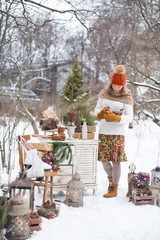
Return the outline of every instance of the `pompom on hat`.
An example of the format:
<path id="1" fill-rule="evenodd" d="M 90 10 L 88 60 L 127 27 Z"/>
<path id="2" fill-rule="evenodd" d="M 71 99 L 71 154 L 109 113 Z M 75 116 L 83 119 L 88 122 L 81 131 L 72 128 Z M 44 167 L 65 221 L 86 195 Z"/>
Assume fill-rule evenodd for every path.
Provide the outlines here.
<path id="1" fill-rule="evenodd" d="M 122 86 L 126 84 L 126 80 L 125 67 L 122 65 L 117 65 L 114 70 L 114 72 L 111 77 L 111 83 L 117 85 Z"/>

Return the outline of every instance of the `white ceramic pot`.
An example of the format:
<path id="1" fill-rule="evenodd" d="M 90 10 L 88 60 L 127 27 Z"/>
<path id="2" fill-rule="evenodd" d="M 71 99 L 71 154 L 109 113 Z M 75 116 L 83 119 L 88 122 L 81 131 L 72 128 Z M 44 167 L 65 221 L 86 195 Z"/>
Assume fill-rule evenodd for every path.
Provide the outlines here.
<path id="1" fill-rule="evenodd" d="M 73 136 L 74 135 L 76 126 L 67 126 L 67 129 L 69 137 L 68 139 L 74 139 Z"/>

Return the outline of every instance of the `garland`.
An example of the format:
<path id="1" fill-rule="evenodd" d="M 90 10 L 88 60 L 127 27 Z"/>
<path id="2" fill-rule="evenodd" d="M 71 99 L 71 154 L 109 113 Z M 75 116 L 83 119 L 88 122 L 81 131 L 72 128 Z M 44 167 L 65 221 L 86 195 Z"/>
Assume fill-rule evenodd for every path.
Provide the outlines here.
<path id="1" fill-rule="evenodd" d="M 45 153 L 42 158 L 42 162 L 43 161 L 48 164 L 51 165 L 53 173 L 54 172 L 58 172 L 56 171 L 60 170 L 59 165 L 57 162 L 58 162 L 58 159 L 53 155 L 48 152 L 49 153 Z"/>
<path id="2" fill-rule="evenodd" d="M 136 174 L 132 177 L 132 182 L 135 187 L 138 188 L 145 188 L 149 185 L 150 177 L 148 173 L 141 172 Z"/>

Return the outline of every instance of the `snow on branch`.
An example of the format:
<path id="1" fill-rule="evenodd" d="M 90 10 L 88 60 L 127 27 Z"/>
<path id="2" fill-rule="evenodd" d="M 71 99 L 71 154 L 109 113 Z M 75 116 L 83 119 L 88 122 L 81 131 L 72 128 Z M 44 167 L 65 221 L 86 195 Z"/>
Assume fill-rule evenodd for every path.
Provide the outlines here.
<path id="1" fill-rule="evenodd" d="M 156 83 L 156 84 L 160 84 L 160 81 L 159 81 L 154 78 L 150 76 L 149 79 L 150 79 Z"/>
<path id="2" fill-rule="evenodd" d="M 135 85 L 143 87 L 147 87 L 153 89 L 157 91 L 160 91 L 160 88 L 153 86 L 149 84 L 142 83 L 136 82 L 134 82 L 127 80 L 127 82 L 132 84 Z"/>
<path id="3" fill-rule="evenodd" d="M 146 110 L 144 110 L 142 111 L 145 116 L 148 117 L 154 121 L 152 122 L 154 122 L 158 125 L 160 126 L 160 118 L 159 117 L 154 115 Z"/>
<path id="4" fill-rule="evenodd" d="M 150 80 L 155 82 L 155 83 L 159 85 L 160 83 L 160 81 L 159 81 L 151 76 L 147 75 L 138 68 L 137 67 L 132 65 L 128 63 L 126 65 L 134 69 L 143 76 L 147 78 L 147 79 L 151 79 Z"/>
<path id="5" fill-rule="evenodd" d="M 150 100 L 145 100 L 141 101 L 141 100 L 137 102 L 141 103 L 139 102 L 144 103 L 149 103 L 160 102 L 160 99 L 154 99 Z"/>
<path id="6" fill-rule="evenodd" d="M 25 86 L 29 84 L 33 81 L 41 80 L 45 82 L 50 82 L 52 81 L 46 78 L 40 77 L 35 77 L 23 84 L 23 86 Z"/>

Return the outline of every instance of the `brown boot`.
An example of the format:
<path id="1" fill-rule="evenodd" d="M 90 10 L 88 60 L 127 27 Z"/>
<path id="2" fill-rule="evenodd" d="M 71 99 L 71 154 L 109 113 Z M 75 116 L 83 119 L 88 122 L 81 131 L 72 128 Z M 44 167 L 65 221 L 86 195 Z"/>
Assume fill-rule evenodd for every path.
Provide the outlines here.
<path id="1" fill-rule="evenodd" d="M 109 182 L 108 191 L 109 192 L 112 188 L 113 178 L 112 177 L 108 177 Z"/>
<path id="2" fill-rule="evenodd" d="M 118 192 L 118 184 L 116 184 L 112 183 L 112 189 L 107 193 L 102 196 L 108 198 L 109 198 L 117 196 Z"/>
<path id="3" fill-rule="evenodd" d="M 113 191 L 114 185 L 113 181 L 111 184 L 110 182 L 110 185 L 108 187 L 108 192 L 102 196 L 104 197 L 108 194 Z"/>

